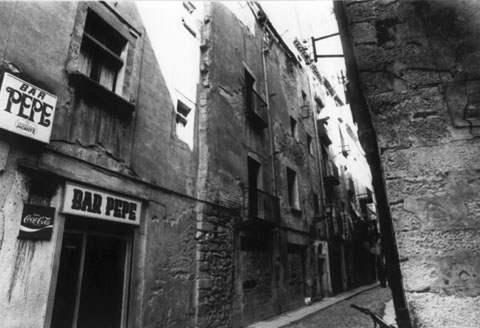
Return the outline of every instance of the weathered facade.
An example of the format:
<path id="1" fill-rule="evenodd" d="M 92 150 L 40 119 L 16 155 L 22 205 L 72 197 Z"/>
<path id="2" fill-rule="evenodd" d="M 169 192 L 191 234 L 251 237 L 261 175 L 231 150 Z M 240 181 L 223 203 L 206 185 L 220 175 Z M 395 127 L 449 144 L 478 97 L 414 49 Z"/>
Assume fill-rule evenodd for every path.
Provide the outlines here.
<path id="1" fill-rule="evenodd" d="M 379 238 L 378 223 L 376 212 L 375 198 L 372 192 L 370 169 L 357 136 L 357 126 L 353 121 L 349 105 L 345 104 L 333 87 L 329 87 L 332 97 L 325 97 L 325 106 L 321 109 L 318 121 L 319 138 L 321 142 L 323 178 L 325 189 L 325 206 L 330 214 L 325 216 L 327 225 L 324 229 L 324 238 L 328 239 L 332 292 L 336 294 L 363 285 L 370 284 L 377 280 L 376 267 L 381 255 L 377 243 Z"/>
<path id="2" fill-rule="evenodd" d="M 81 326 L 180 327 L 193 326 L 194 310 L 193 302 L 196 244 L 196 199 L 195 188 L 197 155 L 175 137 L 175 112 L 157 63 L 134 5 L 130 3 L 117 4 L 64 2 L 47 3 L 31 2 L 5 2 L 0 5 L 0 48 L 2 81 L 6 72 L 34 86 L 18 107 L 21 88 L 11 93 L 13 104 L 10 111 L 18 124 L 31 124 L 29 107 L 36 121 L 41 113 L 32 103 L 43 98 L 32 89 L 41 89 L 57 97 L 55 114 L 51 118 L 51 138 L 48 144 L 27 138 L 17 132 L 1 131 L 0 216 L 0 304 L 3 327 L 69 327 L 74 320 Z M 48 240 L 36 240 L 29 236 L 19 239 L 20 221 L 27 204 L 54 208 L 53 233 Z M 103 212 L 108 200 L 112 210 Z M 124 219 L 129 212 L 132 221 Z"/>
<path id="3" fill-rule="evenodd" d="M 309 67 L 286 45 L 258 4 L 249 3 L 233 9 L 225 3 L 202 3 L 204 15 L 198 25 L 189 15 L 196 11 L 194 3 L 179 3 L 186 16 L 178 22 L 190 45 L 198 51 L 181 73 L 198 69 L 187 92 L 176 85 L 172 91 L 139 14 L 134 3 L 74 2 L 5 2 L 0 4 L 1 110 L 0 133 L 0 309 L 3 327 L 241 327 L 332 294 L 332 279 L 337 273 L 330 271 L 330 235 L 334 220 L 326 224 L 324 179 L 326 172 L 319 139 L 317 115 L 326 95 L 322 77 L 312 84 Z M 183 127 L 192 127 L 193 137 L 186 143 L 178 136 Z M 343 256 L 342 280 L 348 260 Z M 338 197 L 345 197 L 346 188 Z"/>
<path id="4" fill-rule="evenodd" d="M 351 1 L 336 4 L 336 11 L 339 18 L 349 73 L 352 108 L 359 125 L 359 134 L 371 164 L 375 167 L 376 192 L 386 190 L 380 198 L 386 200 L 386 207 L 379 210 L 388 247 L 388 273 L 393 292 L 400 327 L 410 327 L 410 317 L 415 327 L 477 327 L 480 308 L 479 249 L 478 139 L 478 103 L 477 99 L 479 72 L 478 49 L 478 26 L 480 7 L 476 1 Z"/>
<path id="5" fill-rule="evenodd" d="M 234 274 L 222 279 L 213 276 L 207 259 L 204 273 L 209 284 L 208 289 L 200 289 L 200 298 L 205 292 L 205 321 L 212 322 L 212 316 L 218 315 L 219 307 L 230 306 L 224 300 L 211 296 L 213 291 L 226 295 L 223 284 L 233 282 L 231 293 L 233 303 L 224 315 L 233 314 L 233 326 L 242 326 L 302 305 L 305 297 L 321 296 L 321 286 L 317 282 L 318 271 L 315 260 L 316 254 L 312 236 L 313 220 L 321 195 L 314 115 L 310 106 L 312 95 L 305 70 L 281 39 L 258 7 L 246 8 L 251 24 L 245 24 L 222 3 L 210 3 L 208 20 L 203 28 L 202 67 L 202 87 L 200 92 L 199 131 L 201 160 L 205 184 L 199 184 L 209 201 L 221 204 L 231 209 L 241 209 L 237 218 L 226 215 L 223 219 L 214 213 L 205 215 L 200 222 L 210 228 L 201 236 L 206 238 L 218 229 L 217 225 L 223 221 L 230 225 L 226 231 L 232 235 L 223 246 L 226 253 L 235 269 Z"/>

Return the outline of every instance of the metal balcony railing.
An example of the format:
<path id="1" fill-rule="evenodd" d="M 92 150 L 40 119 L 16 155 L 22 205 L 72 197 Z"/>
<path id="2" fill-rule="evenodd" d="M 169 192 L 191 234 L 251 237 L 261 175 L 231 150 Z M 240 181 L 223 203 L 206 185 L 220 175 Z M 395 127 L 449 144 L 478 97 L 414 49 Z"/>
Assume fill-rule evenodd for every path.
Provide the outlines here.
<path id="1" fill-rule="evenodd" d="M 250 188 L 249 191 L 248 216 L 249 218 L 256 219 L 264 220 L 269 222 L 273 224 L 277 224 L 279 217 L 279 199 L 276 197 L 258 189 Z"/>
<path id="2" fill-rule="evenodd" d="M 340 184 L 338 169 L 334 163 L 328 160 L 329 161 L 324 161 L 324 165 L 323 165 L 325 174 L 324 178 L 326 183 L 335 186 Z"/>
<path id="3" fill-rule="evenodd" d="M 326 146 L 328 146 L 332 144 L 332 142 L 328 135 L 327 129 L 326 128 L 324 124 L 325 120 L 320 120 L 322 119 L 318 120 L 317 121 L 317 126 L 318 136 L 321 142 Z"/>
<path id="4" fill-rule="evenodd" d="M 266 128 L 268 125 L 268 121 L 267 104 L 262 98 L 255 90 L 251 88 L 246 88 L 246 111 L 245 113 L 247 118 L 252 124 L 261 128 Z"/>

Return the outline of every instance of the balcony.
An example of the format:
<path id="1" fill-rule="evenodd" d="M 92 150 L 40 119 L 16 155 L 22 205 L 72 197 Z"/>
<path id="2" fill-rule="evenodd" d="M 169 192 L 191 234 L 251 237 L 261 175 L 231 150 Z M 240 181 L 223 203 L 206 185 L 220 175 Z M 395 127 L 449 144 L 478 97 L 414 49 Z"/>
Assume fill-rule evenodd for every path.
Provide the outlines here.
<path id="1" fill-rule="evenodd" d="M 317 120 L 317 126 L 318 136 L 322 143 L 323 144 L 326 146 L 328 146 L 332 144 L 332 142 L 328 135 L 325 125 L 325 120 L 323 119 L 319 119 L 321 120 Z"/>
<path id="2" fill-rule="evenodd" d="M 278 224 L 279 220 L 280 213 L 279 204 L 279 199 L 276 197 L 258 189 L 250 188 L 248 192 L 248 211 L 246 221 L 245 223 L 255 224 L 267 226 L 274 226 Z"/>
<path id="3" fill-rule="evenodd" d="M 260 129 L 265 129 L 268 125 L 268 121 L 267 104 L 262 98 L 255 90 L 251 88 L 246 88 L 246 107 L 245 112 L 247 120 L 254 126 Z"/>
<path id="4" fill-rule="evenodd" d="M 326 161 L 323 166 L 324 168 L 324 179 L 325 183 L 329 185 L 336 186 L 340 184 L 338 169 L 334 163 L 330 161 Z"/>

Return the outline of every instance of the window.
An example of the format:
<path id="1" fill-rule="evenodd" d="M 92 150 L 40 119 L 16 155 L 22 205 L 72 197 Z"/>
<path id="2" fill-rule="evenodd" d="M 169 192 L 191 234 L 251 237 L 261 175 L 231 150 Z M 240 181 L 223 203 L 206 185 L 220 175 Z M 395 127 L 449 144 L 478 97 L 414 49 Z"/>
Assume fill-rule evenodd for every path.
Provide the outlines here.
<path id="1" fill-rule="evenodd" d="M 188 12 L 188 13 L 192 14 L 196 9 L 196 8 L 192 2 L 190 1 L 183 1 L 183 3 L 182 3 L 184 7 Z"/>
<path id="2" fill-rule="evenodd" d="M 124 64 L 124 59 L 127 42 L 116 30 L 105 22 L 96 14 L 92 11 L 88 11 L 86 20 L 79 58 L 79 71 L 87 76 L 94 81 L 113 92 L 120 93 L 121 88 L 118 80 L 119 74 Z"/>
<path id="3" fill-rule="evenodd" d="M 313 142 L 312 138 L 308 133 L 307 135 L 307 145 L 308 153 L 311 155 L 313 155 L 314 151 L 313 153 Z"/>
<path id="4" fill-rule="evenodd" d="M 297 176 L 296 172 L 289 168 L 287 168 L 287 176 L 288 192 L 288 196 L 289 204 L 291 208 L 299 210 L 300 209 L 299 196 L 298 187 Z"/>
<path id="5" fill-rule="evenodd" d="M 255 89 L 256 89 L 256 81 L 252 74 L 245 68 L 245 91 L 246 113 L 247 120 L 251 123 L 252 127 L 253 127 L 259 130 L 263 129 L 267 127 L 268 118 L 267 109 L 267 103 L 260 96 Z"/>
<path id="6" fill-rule="evenodd" d="M 247 166 L 248 164 L 248 176 L 249 198 L 249 216 L 257 217 L 259 213 L 259 189 L 261 178 L 260 174 L 261 164 L 253 158 L 248 157 Z"/>
<path id="7" fill-rule="evenodd" d="M 182 16 L 182 23 L 186 30 L 195 38 L 197 37 L 196 25 L 194 20 L 192 16 L 196 9 L 192 2 L 188 1 L 183 1 L 183 5 L 184 9 L 188 12 L 188 15 L 186 15 Z"/>
<path id="8" fill-rule="evenodd" d="M 177 104 L 176 121 L 177 124 L 181 124 L 182 126 L 186 126 L 187 122 L 188 122 L 187 117 L 191 110 L 191 108 L 190 108 L 180 100 L 177 100 Z"/>
<path id="9" fill-rule="evenodd" d="M 307 99 L 307 95 L 302 89 L 301 94 L 302 100 L 304 104 L 306 103 Z"/>
<path id="10" fill-rule="evenodd" d="M 317 194 L 315 193 L 313 193 L 313 201 L 314 215 L 317 216 L 320 214 L 319 203 L 319 199 Z"/>
<path id="11" fill-rule="evenodd" d="M 252 108 L 254 105 L 254 99 L 255 95 L 254 94 L 255 83 L 255 79 L 246 69 L 245 72 L 245 80 L 246 94 L 246 98 L 247 108 L 250 110 L 255 110 Z"/>
<path id="12" fill-rule="evenodd" d="M 297 121 L 292 117 L 290 117 L 290 124 L 291 134 L 294 139 L 297 140 Z"/>

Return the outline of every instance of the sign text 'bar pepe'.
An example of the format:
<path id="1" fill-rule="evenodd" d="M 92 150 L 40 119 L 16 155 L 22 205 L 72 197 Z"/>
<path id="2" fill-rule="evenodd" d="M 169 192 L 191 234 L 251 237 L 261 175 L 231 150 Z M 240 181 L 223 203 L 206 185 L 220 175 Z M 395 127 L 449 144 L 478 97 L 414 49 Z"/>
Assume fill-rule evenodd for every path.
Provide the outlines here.
<path id="1" fill-rule="evenodd" d="M 57 98 L 57 97 L 19 78 L 8 73 L 5 73 L 0 90 L 0 128 L 31 138 L 44 143 L 49 143 Z"/>
<path id="2" fill-rule="evenodd" d="M 71 183 L 66 183 L 65 194 L 63 208 L 63 213 L 94 218 L 98 219 L 118 222 L 130 224 L 139 225 L 139 219 L 141 211 L 141 203 L 140 201 L 111 193 L 97 190 L 92 188 Z"/>

